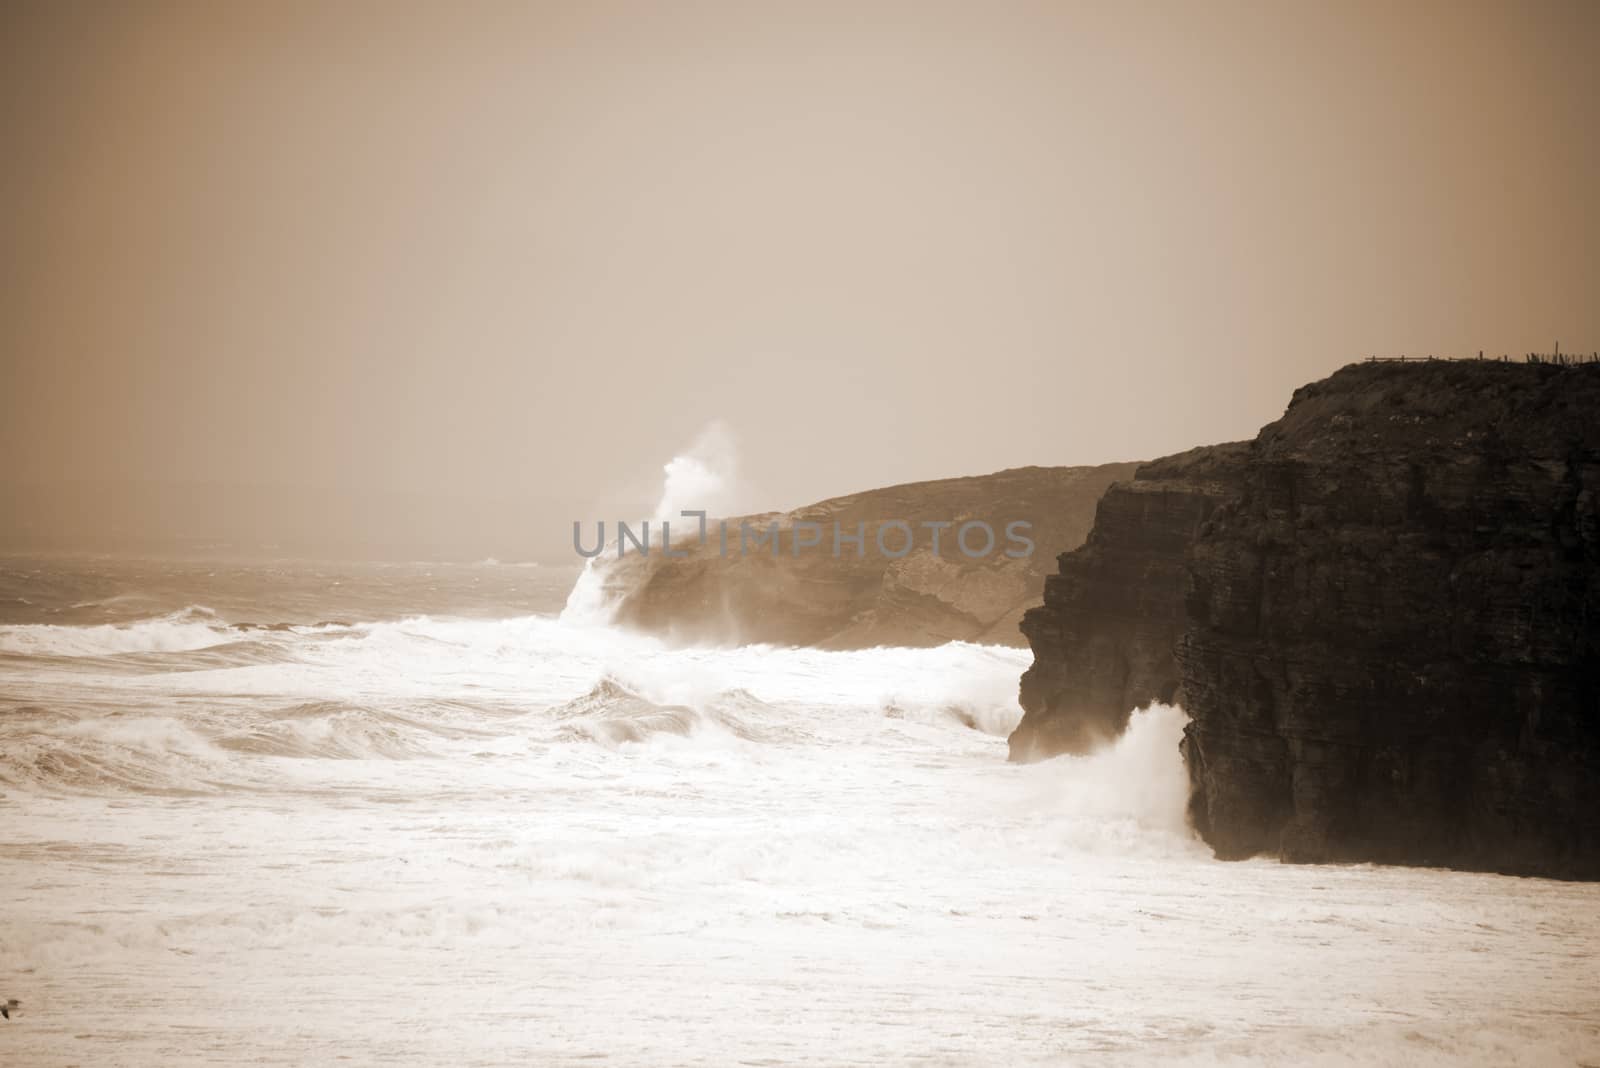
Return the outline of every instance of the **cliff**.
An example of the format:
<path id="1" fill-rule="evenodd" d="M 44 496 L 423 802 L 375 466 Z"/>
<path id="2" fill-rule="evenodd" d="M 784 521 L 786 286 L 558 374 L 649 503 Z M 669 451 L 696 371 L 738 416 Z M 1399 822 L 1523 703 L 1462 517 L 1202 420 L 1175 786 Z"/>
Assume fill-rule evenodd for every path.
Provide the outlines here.
<path id="1" fill-rule="evenodd" d="M 1035 661 L 1021 679 L 1020 700 L 1025 715 L 1009 740 L 1011 760 L 1026 761 L 1068 752 L 1085 752 L 1122 732 L 1134 708 L 1174 701 L 1179 680 L 1174 648 L 1184 629 L 1185 553 L 1212 509 L 1237 491 L 1246 443 L 1200 448 L 1139 466 L 1131 480 L 1110 486 L 1098 504 L 1093 528 L 1083 546 L 1059 555 L 1058 573 L 1045 579 L 1043 602 L 1024 613 L 1020 628 L 1035 653 Z"/>
<path id="2" fill-rule="evenodd" d="M 1093 521 L 1095 504 L 1108 485 L 1133 473 L 1135 463 L 1086 467 L 1027 467 L 986 475 L 901 485 L 830 499 L 790 512 L 727 519 L 729 550 L 724 556 L 714 522 L 705 545 L 693 538 L 693 520 L 673 524 L 673 545 L 687 554 L 682 558 L 633 554 L 604 564 L 616 622 L 680 641 L 717 644 L 764 643 L 858 649 L 880 645 L 927 646 L 957 640 L 1019 644 L 1017 626 L 1024 609 L 1038 600 L 1056 551 L 1082 543 Z M 958 526 L 974 518 L 990 524 L 997 540 L 992 553 L 977 559 L 963 555 L 955 541 Z M 880 554 L 875 542 L 880 525 L 895 519 L 909 523 L 916 537 L 910 552 L 896 559 Z M 765 546 L 738 553 L 739 523 L 763 534 L 773 522 L 780 529 L 777 554 Z M 1030 522 L 1031 555 L 1008 557 L 1007 523 Z M 834 523 L 849 534 L 865 523 L 865 553 L 846 545 L 837 557 L 832 552 Z M 819 523 L 822 543 L 794 550 L 797 523 Z M 924 522 L 955 524 L 941 531 L 937 554 Z M 902 534 L 886 530 L 885 543 L 898 552 Z M 976 552 L 984 541 L 976 531 L 970 544 Z"/>
<path id="3" fill-rule="evenodd" d="M 1043 755 L 1087 729 L 1051 721 L 1172 694 L 1192 716 L 1184 743 L 1196 830 L 1225 858 L 1272 852 L 1291 860 L 1366 860 L 1600 878 L 1600 455 L 1600 367 L 1438 362 L 1354 365 L 1297 392 L 1285 414 L 1236 455 L 1214 454 L 1225 471 L 1208 506 L 1174 504 L 1158 513 L 1167 534 L 1080 561 L 1068 555 L 1041 612 L 1024 623 L 1037 656 L 1023 755 Z M 1091 608 L 1113 565 L 1141 580 L 1124 600 L 1138 626 L 1112 616 L 1102 629 Z M 1057 636 L 1085 633 L 1102 643 L 1086 681 L 1065 679 L 1079 654 L 1062 654 Z M 1128 683 L 1119 694 L 1110 665 L 1126 662 Z M 1112 491 L 1102 509 L 1116 528 Z M 1101 541 L 1098 521 L 1086 551 Z"/>

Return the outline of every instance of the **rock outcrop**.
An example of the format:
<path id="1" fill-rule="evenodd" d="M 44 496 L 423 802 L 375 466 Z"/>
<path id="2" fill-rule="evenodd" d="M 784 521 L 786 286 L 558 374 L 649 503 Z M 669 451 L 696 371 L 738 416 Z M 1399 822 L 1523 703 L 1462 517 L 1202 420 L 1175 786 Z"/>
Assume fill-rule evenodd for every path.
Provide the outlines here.
<path id="1" fill-rule="evenodd" d="M 1600 367 L 1432 362 L 1357 364 L 1296 392 L 1284 418 L 1266 427 L 1239 456 L 1231 486 L 1205 508 L 1178 506 L 1171 538 L 1150 538 L 1151 558 L 1141 563 L 1102 549 L 1083 561 L 1069 553 L 1043 607 L 1024 624 L 1037 654 L 1022 756 L 1047 753 L 1085 736 L 1086 728 L 1052 722 L 1053 716 L 1085 716 L 1118 698 L 1105 664 L 1128 664 L 1122 702 L 1174 696 L 1192 716 L 1183 747 L 1193 786 L 1191 812 L 1197 830 L 1224 858 L 1274 852 L 1289 860 L 1365 860 L 1600 878 L 1600 415 Z M 1090 607 L 1113 566 L 1124 575 L 1151 576 L 1134 594 L 1136 627 L 1113 617 L 1099 630 Z M 1080 654 L 1061 652 L 1062 636 L 1082 632 L 1103 643 L 1086 676 L 1065 677 Z M 1119 489 L 1109 492 L 1101 514 L 1118 523 Z M 1183 582 L 1166 583 L 1176 555 Z M 1171 665 L 1159 655 L 1173 633 Z M 1084 552 L 1103 542 L 1097 525 Z M 1175 532 L 1194 518 L 1187 543 Z"/>
<path id="2" fill-rule="evenodd" d="M 1020 628 L 1036 654 L 1034 663 L 1022 678 L 1019 698 L 1025 715 L 1010 739 L 1011 760 L 1025 761 L 1067 752 L 1085 752 L 1122 733 L 1133 709 L 1174 700 L 1180 679 L 1174 651 L 1185 626 L 1186 551 L 1211 511 L 1238 491 L 1246 443 L 1200 448 L 1142 465 L 1131 480 L 1110 486 L 1098 504 L 1094 526 L 1083 546 L 1059 555 L 1059 572 L 1046 578 L 1043 602 L 1024 613 Z"/>
<path id="3" fill-rule="evenodd" d="M 1080 467 L 1027 467 L 985 475 L 902 485 L 831 499 L 790 512 L 727 519 L 728 549 L 724 554 L 715 521 L 704 544 L 697 542 L 692 519 L 673 524 L 673 544 L 685 557 L 631 554 L 603 564 L 615 622 L 684 642 L 720 644 L 767 643 L 844 649 L 883 645 L 926 646 L 957 640 L 1020 644 L 1017 627 L 1024 610 L 1038 600 L 1057 551 L 1081 544 L 1092 523 L 1096 502 L 1109 485 L 1132 474 L 1136 463 Z M 976 519 L 991 525 L 996 540 L 992 550 L 979 559 L 966 556 L 955 542 L 960 524 Z M 910 553 L 896 558 L 878 552 L 877 537 L 881 525 L 896 520 L 908 523 L 915 538 Z M 765 545 L 739 553 L 740 523 L 748 523 L 753 537 L 778 525 L 777 552 Z M 1026 521 L 1033 548 L 1026 557 L 1007 556 L 1021 544 L 1007 539 L 1006 525 Z M 835 524 L 848 535 L 865 526 L 865 552 L 846 543 L 838 557 L 832 552 Z M 820 527 L 821 544 L 793 546 L 798 523 Z M 886 529 L 883 542 L 897 553 L 904 542 L 902 531 Z M 940 530 L 937 554 L 926 522 L 954 524 Z M 981 531 L 974 530 L 968 544 L 975 553 L 985 546 Z"/>

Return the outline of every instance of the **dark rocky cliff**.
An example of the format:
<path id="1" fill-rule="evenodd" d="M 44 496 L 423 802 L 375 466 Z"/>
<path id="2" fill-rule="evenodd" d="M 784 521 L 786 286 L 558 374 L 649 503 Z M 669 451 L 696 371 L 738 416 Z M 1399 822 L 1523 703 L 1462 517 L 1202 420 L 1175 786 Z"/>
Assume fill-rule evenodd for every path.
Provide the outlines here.
<path id="1" fill-rule="evenodd" d="M 985 475 L 895 486 L 823 501 L 791 512 L 727 519 L 730 551 L 723 556 L 715 525 L 705 546 L 692 539 L 693 520 L 673 524 L 673 544 L 688 554 L 683 558 L 631 555 L 605 565 L 619 623 L 682 641 L 723 644 L 759 642 L 849 649 L 881 645 L 926 646 L 957 640 L 1020 644 L 1017 627 L 1023 611 L 1038 600 L 1057 551 L 1081 544 L 1093 521 L 1095 504 L 1109 484 L 1132 475 L 1136 463 L 1080 467 L 1026 467 Z M 965 556 L 956 545 L 956 526 L 974 518 L 990 524 L 997 540 L 993 551 L 979 560 Z M 893 519 L 908 522 L 915 532 L 914 549 L 903 557 L 889 558 L 876 551 L 878 526 Z M 777 554 L 764 547 L 738 554 L 740 519 L 761 533 L 776 521 L 780 531 Z M 1031 522 L 1032 555 L 1009 558 L 1005 525 L 1016 520 Z M 834 523 L 849 534 L 865 523 L 866 551 L 860 555 L 848 544 L 837 558 L 832 552 Z M 796 523 L 819 523 L 822 544 L 793 550 Z M 942 531 L 939 553 L 932 550 L 932 532 L 921 527 L 923 521 L 956 524 Z M 884 542 L 898 552 L 902 536 L 891 529 Z M 976 552 L 984 540 L 975 531 L 971 543 Z"/>
<path id="2" fill-rule="evenodd" d="M 1052 724 L 1050 711 L 1078 716 L 1086 690 L 1105 708 L 1116 693 L 1105 663 L 1150 664 L 1121 695 L 1122 701 L 1175 696 L 1192 716 L 1183 748 L 1194 788 L 1191 809 L 1197 830 L 1226 858 L 1273 851 L 1290 860 L 1374 860 L 1595 878 L 1600 869 L 1600 367 L 1440 362 L 1354 365 L 1297 392 L 1284 417 L 1265 428 L 1240 456 L 1232 489 L 1213 502 L 1186 543 L 1176 533 L 1200 508 L 1185 510 L 1143 565 L 1119 562 L 1121 572 L 1153 576 L 1137 615 L 1150 624 L 1131 628 L 1114 619 L 1102 633 L 1087 607 L 1104 567 L 1066 557 L 1053 599 L 1065 616 L 1029 615 L 1038 679 L 1024 723 L 1034 755 L 1050 752 L 1039 741 L 1078 738 L 1080 728 Z M 1091 657 L 1089 682 L 1063 680 L 1071 664 L 1054 635 L 1093 633 L 1107 648 Z M 1175 545 L 1182 584 L 1165 582 Z M 1159 657 L 1166 635 L 1177 632 L 1170 663 Z M 1177 586 L 1181 602 L 1159 599 Z"/>
<path id="3" fill-rule="evenodd" d="M 1140 466 L 1132 480 L 1112 485 L 1098 503 L 1094 526 L 1083 547 L 1060 554 L 1058 573 L 1045 580 L 1043 603 L 1027 610 L 1020 627 L 1037 656 L 1021 680 L 1020 701 L 1026 714 L 1010 739 L 1011 759 L 1023 761 L 1069 752 L 1084 752 L 1121 733 L 1134 707 L 1173 702 L 1179 679 L 1174 650 L 1184 628 L 1185 553 L 1208 514 L 1238 489 L 1246 443 L 1195 449 Z"/>

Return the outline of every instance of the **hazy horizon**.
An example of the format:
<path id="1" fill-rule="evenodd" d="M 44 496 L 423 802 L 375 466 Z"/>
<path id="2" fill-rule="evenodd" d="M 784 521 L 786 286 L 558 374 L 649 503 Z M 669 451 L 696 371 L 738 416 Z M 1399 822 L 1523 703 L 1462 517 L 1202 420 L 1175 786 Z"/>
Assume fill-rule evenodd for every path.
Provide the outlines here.
<path id="1" fill-rule="evenodd" d="M 642 515 L 657 497 L 664 462 L 718 419 L 738 437 L 738 511 L 789 507 L 866 488 L 1016 467 L 1139 460 L 1250 435 L 1280 414 L 1294 388 L 1369 353 L 1489 353 L 1600 347 L 1600 215 L 1591 186 L 1600 161 L 1600 102 L 1588 73 L 1600 42 L 1600 6 L 1577 2 L 1524 5 L 1117 5 L 694 7 L 105 5 L 9 4 L 0 16 L 0 91 L 9 151 L 0 187 L 6 285 L 1 290 L 0 539 L 113 540 L 116 529 L 342 547 L 340 554 L 560 557 L 574 519 Z"/>

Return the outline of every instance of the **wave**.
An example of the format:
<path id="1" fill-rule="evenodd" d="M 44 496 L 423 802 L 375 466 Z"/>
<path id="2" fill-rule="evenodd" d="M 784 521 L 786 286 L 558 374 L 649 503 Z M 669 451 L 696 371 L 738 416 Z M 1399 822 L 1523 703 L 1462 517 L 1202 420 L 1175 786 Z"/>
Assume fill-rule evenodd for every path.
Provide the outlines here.
<path id="1" fill-rule="evenodd" d="M 1084 756 L 1065 755 L 1019 769 L 1027 783 L 1021 805 L 1043 819 L 1038 847 L 1050 852 L 1164 856 L 1176 854 L 1210 855 L 1194 835 L 1186 814 L 1190 782 L 1178 748 L 1188 717 L 1180 707 L 1154 705 L 1134 712 L 1123 735 L 1105 747 Z"/>
<path id="2" fill-rule="evenodd" d="M 225 760 L 201 733 L 173 716 L 107 716 L 85 719 L 33 708 L 15 710 L 6 722 L 5 746 L 0 751 L 0 785 L 14 789 L 98 793 L 121 790 L 176 795 L 211 793 L 220 789 Z"/>
<path id="3" fill-rule="evenodd" d="M 192 606 L 181 611 L 132 623 L 87 625 L 17 624 L 0 626 L 0 654 L 36 657 L 98 657 L 131 653 L 185 651 L 204 648 L 234 639 L 227 625 L 202 606 Z"/>
<path id="4" fill-rule="evenodd" d="M 126 662 L 133 661 L 146 673 L 206 671 L 249 666 L 290 663 L 299 659 L 300 651 L 291 644 L 280 641 L 258 640 L 224 642 L 195 649 L 119 655 L 117 659 Z"/>
<path id="5" fill-rule="evenodd" d="M 229 623 L 199 606 L 131 624 L 0 626 L 0 686 L 33 711 L 7 714 L 0 698 L 0 782 L 43 790 L 131 790 L 300 789 L 311 774 L 330 786 L 340 775 L 384 791 L 401 788 L 383 769 L 285 767 L 280 760 L 389 762 L 431 757 L 502 759 L 508 775 L 550 746 L 578 743 L 611 751 L 690 745 L 709 754 L 730 746 L 787 747 L 800 759 L 828 760 L 827 749 L 882 737 L 898 745 L 942 747 L 953 731 L 973 738 L 954 741 L 955 750 L 996 756 L 993 745 L 1016 720 L 1015 685 L 1026 658 L 1016 650 L 955 643 L 940 648 L 839 651 L 776 647 L 674 648 L 647 636 L 540 616 L 487 620 L 416 616 L 392 621 L 293 625 Z M 46 720 L 42 709 L 57 709 L 66 719 Z M 733 759 L 766 760 L 752 751 Z"/>
<path id="6" fill-rule="evenodd" d="M 218 748 L 249 754 L 301 758 L 341 759 L 405 759 L 429 754 L 428 736 L 436 735 L 425 723 L 383 710 L 328 701 L 315 701 L 286 709 L 271 720 L 220 736 L 215 743 Z"/>
<path id="7" fill-rule="evenodd" d="M 210 793 L 233 788 L 267 789 L 296 788 L 297 778 L 282 764 L 265 764 L 255 758 L 392 761 L 442 755 L 448 742 L 494 736 L 497 732 L 430 719 L 428 707 L 413 715 L 336 701 L 310 701 L 274 710 L 253 712 L 246 724 L 229 723 L 222 715 L 187 720 L 173 715 L 129 713 L 80 715 L 35 705 L 15 708 L 0 718 L 5 740 L 0 750 L 0 786 L 49 792 L 96 793 L 111 791 L 176 794 Z"/>
<path id="8" fill-rule="evenodd" d="M 688 737 L 703 730 L 751 742 L 768 743 L 797 740 L 804 732 L 777 722 L 783 713 L 741 689 L 722 691 L 694 704 L 658 703 L 617 678 L 608 675 L 579 697 L 552 708 L 543 714 L 559 724 L 558 737 L 565 739 L 586 739 L 613 749 L 629 743 L 642 743 L 659 736 Z"/>
<path id="9" fill-rule="evenodd" d="M 585 737 L 606 746 L 614 747 L 631 742 L 641 742 L 655 735 L 668 734 L 687 736 L 701 718 L 693 709 L 682 705 L 658 705 L 610 679 L 604 679 L 585 695 L 552 710 L 554 718 L 567 724 L 560 733 L 567 738 Z"/>

